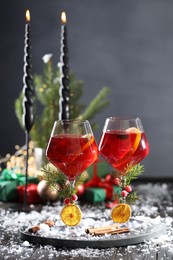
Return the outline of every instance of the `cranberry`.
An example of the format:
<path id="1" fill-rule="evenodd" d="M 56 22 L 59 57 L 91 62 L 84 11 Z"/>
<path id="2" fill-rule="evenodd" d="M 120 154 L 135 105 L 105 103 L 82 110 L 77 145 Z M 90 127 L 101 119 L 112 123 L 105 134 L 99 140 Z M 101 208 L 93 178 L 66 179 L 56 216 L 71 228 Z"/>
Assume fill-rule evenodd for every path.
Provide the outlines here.
<path id="1" fill-rule="evenodd" d="M 128 193 L 126 190 L 122 190 L 121 194 L 123 198 L 124 197 L 127 197 Z"/>
<path id="2" fill-rule="evenodd" d="M 125 189 L 129 194 L 132 190 L 132 187 L 129 185 L 128 184 L 125 188 Z"/>
<path id="3" fill-rule="evenodd" d="M 64 201 L 64 202 L 66 205 L 70 204 L 70 199 L 69 198 L 65 198 Z"/>
<path id="4" fill-rule="evenodd" d="M 72 194 L 71 199 L 71 200 L 76 201 L 77 201 L 78 197 L 76 194 Z"/>

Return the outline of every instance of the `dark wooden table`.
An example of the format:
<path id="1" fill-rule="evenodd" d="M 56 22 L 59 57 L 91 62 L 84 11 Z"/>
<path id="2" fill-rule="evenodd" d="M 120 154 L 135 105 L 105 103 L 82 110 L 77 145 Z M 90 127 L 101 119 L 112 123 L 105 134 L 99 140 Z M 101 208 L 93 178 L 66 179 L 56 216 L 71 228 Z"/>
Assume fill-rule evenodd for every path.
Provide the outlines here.
<path id="1" fill-rule="evenodd" d="M 82 249 L 78 248 L 74 249 L 66 248 L 56 248 L 47 245 L 45 246 L 28 244 L 21 240 L 20 237 L 19 226 L 17 225 L 11 229 L 7 228 L 9 220 L 9 227 L 15 218 L 15 212 L 11 213 L 9 211 L 9 207 L 13 204 L 0 202 L 0 259 L 52 259 L 66 260 L 71 259 L 79 260 L 90 259 L 99 259 L 134 260 L 143 259 L 150 260 L 166 260 L 173 259 L 173 228 L 172 230 L 173 222 L 173 182 L 164 182 L 162 183 L 141 183 L 135 184 L 135 189 L 138 190 L 139 199 L 133 207 L 134 211 L 134 214 L 155 217 L 159 215 L 162 217 L 167 226 L 167 233 L 161 237 L 140 244 L 123 247 L 118 247 L 103 249 L 98 249 L 86 248 Z"/>

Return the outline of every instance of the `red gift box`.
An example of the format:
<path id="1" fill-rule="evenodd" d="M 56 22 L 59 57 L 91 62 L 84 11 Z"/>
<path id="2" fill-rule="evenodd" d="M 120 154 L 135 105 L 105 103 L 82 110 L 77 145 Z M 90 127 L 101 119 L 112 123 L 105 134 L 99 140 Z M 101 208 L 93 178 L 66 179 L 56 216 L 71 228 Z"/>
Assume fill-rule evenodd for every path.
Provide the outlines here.
<path id="1" fill-rule="evenodd" d="M 38 194 L 37 189 L 37 184 L 28 184 L 27 187 L 27 203 L 30 204 L 36 204 L 41 203 L 41 200 Z M 24 201 L 25 185 L 21 186 L 18 186 L 17 189 L 19 197 L 19 200 L 22 204 Z"/>

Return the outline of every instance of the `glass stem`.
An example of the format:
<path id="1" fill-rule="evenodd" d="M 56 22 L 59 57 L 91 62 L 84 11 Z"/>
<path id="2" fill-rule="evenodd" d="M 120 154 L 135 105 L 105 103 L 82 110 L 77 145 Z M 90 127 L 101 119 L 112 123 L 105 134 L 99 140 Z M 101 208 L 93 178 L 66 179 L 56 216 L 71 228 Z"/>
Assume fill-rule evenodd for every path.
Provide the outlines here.
<path id="1" fill-rule="evenodd" d="M 126 177 L 125 176 L 121 176 L 121 186 L 122 190 L 124 190 L 126 186 Z M 121 199 L 121 203 L 126 203 L 126 197 L 123 197 L 122 195 Z"/>
<path id="2" fill-rule="evenodd" d="M 75 180 L 71 179 L 70 180 L 69 179 L 71 188 L 75 188 Z"/>

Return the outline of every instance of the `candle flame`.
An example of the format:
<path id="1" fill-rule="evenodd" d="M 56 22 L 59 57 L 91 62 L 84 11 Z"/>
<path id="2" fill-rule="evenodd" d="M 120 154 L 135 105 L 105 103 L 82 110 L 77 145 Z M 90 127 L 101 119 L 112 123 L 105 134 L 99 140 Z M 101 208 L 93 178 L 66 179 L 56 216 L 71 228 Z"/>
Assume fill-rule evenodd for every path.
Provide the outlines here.
<path id="1" fill-rule="evenodd" d="M 66 18 L 66 14 L 67 13 L 63 12 L 61 14 L 61 20 L 63 24 L 66 24 L 67 20 Z"/>
<path id="2" fill-rule="evenodd" d="M 28 9 L 26 12 L 26 21 L 29 22 L 30 22 L 30 11 Z"/>

